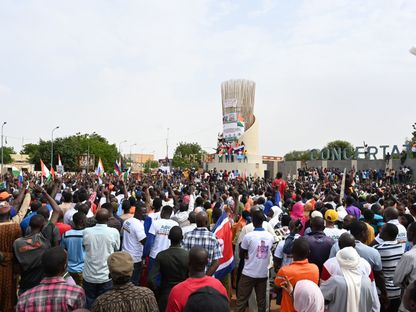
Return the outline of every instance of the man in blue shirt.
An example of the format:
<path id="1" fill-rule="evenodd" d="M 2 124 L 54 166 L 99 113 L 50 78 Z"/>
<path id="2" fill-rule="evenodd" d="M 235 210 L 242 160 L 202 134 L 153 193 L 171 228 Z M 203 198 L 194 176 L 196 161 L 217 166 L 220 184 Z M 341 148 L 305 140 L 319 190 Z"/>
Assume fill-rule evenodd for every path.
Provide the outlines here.
<path id="1" fill-rule="evenodd" d="M 82 212 L 76 212 L 73 216 L 74 229 L 68 231 L 62 236 L 61 245 L 68 253 L 68 271 L 71 276 L 77 284 L 82 287 L 82 274 L 84 267 L 84 261 L 85 251 L 83 245 L 83 233 L 86 226 L 86 222 L 87 220 L 86 215 Z"/>
<path id="2" fill-rule="evenodd" d="M 31 203 L 30 208 L 31 212 L 24 218 L 20 224 L 21 228 L 23 233 L 26 233 L 26 231 L 29 226 L 30 219 L 35 215 L 37 214 L 37 210 L 42 206 L 41 202 L 37 200 L 36 200 Z"/>

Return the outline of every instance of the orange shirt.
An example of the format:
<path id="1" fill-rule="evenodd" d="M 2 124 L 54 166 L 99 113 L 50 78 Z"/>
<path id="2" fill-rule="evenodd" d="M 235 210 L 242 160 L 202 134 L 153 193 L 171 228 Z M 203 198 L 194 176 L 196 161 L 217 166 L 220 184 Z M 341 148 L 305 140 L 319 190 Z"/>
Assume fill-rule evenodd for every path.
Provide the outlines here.
<path id="1" fill-rule="evenodd" d="M 291 264 L 287 266 L 280 268 L 275 279 L 275 283 L 278 287 L 284 280 L 278 277 L 286 276 L 294 288 L 298 281 L 306 279 L 318 284 L 319 278 L 319 269 L 315 264 L 309 263 L 307 259 L 304 260 L 295 261 Z M 295 312 L 292 299 L 287 292 L 283 290 L 281 305 L 281 312 Z"/>
<path id="2" fill-rule="evenodd" d="M 246 205 L 245 203 L 245 207 L 244 209 L 249 212 L 250 212 L 251 208 L 253 204 L 253 200 L 250 198 L 248 198 L 247 201 Z"/>

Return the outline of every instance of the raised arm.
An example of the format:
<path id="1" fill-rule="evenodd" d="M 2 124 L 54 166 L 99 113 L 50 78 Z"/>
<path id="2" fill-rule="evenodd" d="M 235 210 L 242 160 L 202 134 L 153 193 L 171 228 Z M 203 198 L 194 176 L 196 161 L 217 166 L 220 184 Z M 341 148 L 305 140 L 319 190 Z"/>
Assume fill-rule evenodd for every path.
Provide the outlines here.
<path id="1" fill-rule="evenodd" d="M 25 216 L 30 205 L 31 200 L 31 196 L 29 190 L 25 189 L 21 192 L 23 194 L 24 198 L 22 204 L 18 207 L 19 208 L 15 207 L 16 211 L 16 215 L 12 218 L 12 221 L 16 223 L 20 223 L 23 219 Z"/>
<path id="2" fill-rule="evenodd" d="M 50 221 L 51 223 L 56 224 L 59 218 L 59 216 L 62 212 L 61 208 L 59 206 L 53 198 L 47 193 L 45 189 L 38 185 L 35 185 L 35 189 L 37 192 L 41 192 L 46 198 L 48 202 L 51 206 L 53 211 L 52 214 Z"/>

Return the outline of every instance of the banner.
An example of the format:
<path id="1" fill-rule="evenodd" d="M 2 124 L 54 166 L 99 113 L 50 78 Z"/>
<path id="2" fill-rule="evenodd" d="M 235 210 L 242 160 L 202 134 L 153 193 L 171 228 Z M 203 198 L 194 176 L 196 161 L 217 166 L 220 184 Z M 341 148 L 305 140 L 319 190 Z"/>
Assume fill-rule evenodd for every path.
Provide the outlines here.
<path id="1" fill-rule="evenodd" d="M 237 113 L 228 113 L 230 114 L 225 114 L 223 118 L 223 124 L 230 123 L 236 123 L 237 121 Z"/>
<path id="2" fill-rule="evenodd" d="M 239 139 L 244 132 L 244 128 L 239 126 L 238 126 L 237 122 L 235 122 L 233 123 L 223 124 L 223 137 L 225 141 L 234 141 Z"/>
<path id="3" fill-rule="evenodd" d="M 224 109 L 231 108 L 236 108 L 238 105 L 238 100 L 236 98 L 232 98 L 230 99 L 225 99 L 224 102 Z"/>

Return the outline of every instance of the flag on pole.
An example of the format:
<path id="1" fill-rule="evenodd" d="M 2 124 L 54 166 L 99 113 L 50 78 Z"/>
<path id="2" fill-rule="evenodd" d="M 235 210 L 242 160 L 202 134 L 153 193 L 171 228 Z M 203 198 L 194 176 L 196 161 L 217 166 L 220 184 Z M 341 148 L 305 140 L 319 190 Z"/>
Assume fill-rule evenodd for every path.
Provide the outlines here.
<path id="1" fill-rule="evenodd" d="M 50 172 L 50 173 L 53 179 L 54 178 L 55 178 L 56 173 L 52 165 Z"/>
<path id="2" fill-rule="evenodd" d="M 24 180 L 23 174 L 22 170 L 20 170 L 18 178 L 19 184 L 19 186 L 21 186 Z"/>
<path id="3" fill-rule="evenodd" d="M 120 164 L 117 160 L 114 165 L 114 173 L 118 176 L 122 175 L 121 174 L 121 162 Z"/>
<path id="4" fill-rule="evenodd" d="M 240 114 L 238 117 L 237 126 L 241 127 L 245 127 L 245 124 L 244 119 Z"/>
<path id="5" fill-rule="evenodd" d="M 58 175 L 58 176 L 62 176 L 64 173 L 64 168 L 61 161 L 60 154 L 58 154 L 58 164 L 56 166 L 56 171 Z"/>
<path id="6" fill-rule="evenodd" d="M 123 177 L 126 182 L 130 174 L 131 168 L 128 168 L 124 173 Z"/>
<path id="7" fill-rule="evenodd" d="M 96 175 L 100 177 L 102 177 L 104 173 L 104 168 L 101 158 L 99 158 L 98 165 L 96 171 Z"/>
<path id="8" fill-rule="evenodd" d="M 18 177 L 20 173 L 19 169 L 15 168 L 17 167 L 12 166 L 12 174 L 14 177 Z"/>
<path id="9" fill-rule="evenodd" d="M 51 178 L 51 174 L 49 170 L 43 162 L 41 158 L 40 162 L 41 166 L 42 177 L 46 177 L 44 178 L 49 179 Z"/>
<path id="10" fill-rule="evenodd" d="M 216 271 L 214 275 L 218 280 L 223 278 L 234 269 L 234 259 L 232 241 L 232 231 L 230 222 L 227 213 L 223 212 L 221 216 L 214 226 L 213 231 L 217 238 L 221 248 L 223 256 L 220 260 L 220 264 Z"/>

